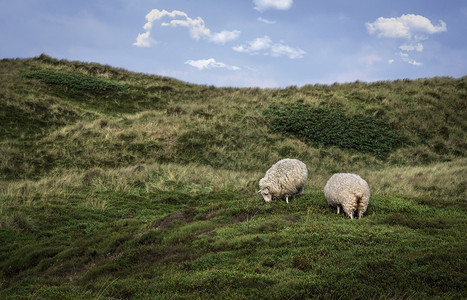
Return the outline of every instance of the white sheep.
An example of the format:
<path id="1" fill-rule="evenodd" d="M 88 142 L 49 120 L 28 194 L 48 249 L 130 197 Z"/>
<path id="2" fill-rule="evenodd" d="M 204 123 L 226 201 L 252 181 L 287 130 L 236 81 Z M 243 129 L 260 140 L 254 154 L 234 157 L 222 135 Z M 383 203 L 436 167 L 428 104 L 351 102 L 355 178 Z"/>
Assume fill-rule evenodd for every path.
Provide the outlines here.
<path id="1" fill-rule="evenodd" d="M 368 183 L 358 175 L 349 173 L 336 173 L 328 180 L 324 188 L 324 195 L 329 205 L 333 207 L 337 207 L 337 214 L 340 214 L 340 205 L 346 214 L 352 219 L 356 210 L 358 210 L 358 218 L 361 218 L 366 211 L 370 200 L 370 191 Z"/>
<path id="2" fill-rule="evenodd" d="M 274 198 L 283 198 L 284 196 L 287 203 L 289 196 L 302 194 L 308 177 L 308 173 L 306 165 L 302 162 L 296 159 L 291 159 L 287 158 L 279 161 L 270 167 L 266 172 L 264 177 L 259 182 L 259 186 L 260 190 L 258 191 L 263 197 L 266 202 L 270 202 Z"/>

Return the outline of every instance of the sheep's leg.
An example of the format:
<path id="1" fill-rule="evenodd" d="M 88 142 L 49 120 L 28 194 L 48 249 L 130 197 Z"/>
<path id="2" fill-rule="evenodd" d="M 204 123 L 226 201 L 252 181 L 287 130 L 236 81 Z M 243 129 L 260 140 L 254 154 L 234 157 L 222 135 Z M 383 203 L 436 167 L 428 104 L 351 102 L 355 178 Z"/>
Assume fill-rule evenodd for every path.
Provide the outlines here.
<path id="1" fill-rule="evenodd" d="M 353 219 L 354 213 L 354 211 L 345 206 L 343 206 L 344 213 L 350 217 L 352 219 Z"/>
<path id="2" fill-rule="evenodd" d="M 337 214 L 340 214 L 340 207 L 341 206 L 337 205 Z"/>
<path id="3" fill-rule="evenodd" d="M 288 195 L 286 195 L 286 203 L 288 204 L 289 203 L 288 200 Z"/>

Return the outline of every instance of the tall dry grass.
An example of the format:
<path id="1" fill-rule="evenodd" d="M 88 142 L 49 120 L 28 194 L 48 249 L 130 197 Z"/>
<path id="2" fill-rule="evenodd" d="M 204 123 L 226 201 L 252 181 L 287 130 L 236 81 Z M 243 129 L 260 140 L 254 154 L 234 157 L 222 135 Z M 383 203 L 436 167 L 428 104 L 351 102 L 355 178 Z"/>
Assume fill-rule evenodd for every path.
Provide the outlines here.
<path id="1" fill-rule="evenodd" d="M 402 195 L 410 197 L 439 199 L 440 203 L 447 200 L 460 201 L 464 202 L 467 198 L 467 159 L 463 158 L 454 161 L 437 163 L 428 165 L 396 167 L 390 167 L 379 170 L 362 170 L 361 173 L 368 181 L 372 189 L 373 193 L 398 195 Z"/>
<path id="2" fill-rule="evenodd" d="M 240 197 L 255 197 L 258 181 L 264 174 L 263 170 L 253 171 L 235 171 L 194 164 L 183 165 L 170 163 L 166 164 L 155 163 L 147 165 L 137 165 L 114 169 L 104 169 L 96 167 L 86 170 L 64 170 L 44 177 L 38 180 L 23 180 L 11 182 L 0 182 L 0 201 L 5 205 L 16 205 L 21 204 L 30 205 L 43 204 L 52 199 L 74 197 L 84 195 L 91 201 L 93 193 L 110 192 L 118 192 L 131 194 L 148 195 L 160 192 L 178 192 L 196 195 L 227 192 L 238 193 Z M 454 161 L 422 166 L 391 167 L 378 170 L 365 169 L 355 170 L 346 170 L 342 172 L 354 172 L 359 174 L 368 181 L 372 194 L 387 194 L 418 198 L 435 199 L 441 204 L 445 202 L 461 202 L 467 199 L 467 159 L 461 159 Z M 306 191 L 320 192 L 332 173 L 309 169 L 309 179 L 306 187 Z M 99 205 L 95 203 L 90 205 Z"/>
<path id="3" fill-rule="evenodd" d="M 257 182 L 263 173 L 240 171 L 222 170 L 207 166 L 194 165 L 164 164 L 157 164 L 139 165 L 107 170 L 97 167 L 86 170 L 64 170 L 37 180 L 25 180 L 10 182 L 0 182 L 0 200 L 3 204 L 10 205 L 24 204 L 28 205 L 45 204 L 49 199 L 65 198 L 109 191 L 133 194 L 149 194 L 161 192 L 178 192 L 190 194 L 202 194 L 228 192 L 238 193 L 246 197 L 255 195 Z"/>

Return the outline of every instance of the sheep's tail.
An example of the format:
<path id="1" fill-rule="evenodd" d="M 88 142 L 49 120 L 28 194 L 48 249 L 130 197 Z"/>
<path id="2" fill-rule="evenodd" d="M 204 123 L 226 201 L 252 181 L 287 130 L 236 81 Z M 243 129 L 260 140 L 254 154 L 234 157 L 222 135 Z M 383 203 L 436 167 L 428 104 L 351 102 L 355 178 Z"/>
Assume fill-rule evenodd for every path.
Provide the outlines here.
<path id="1" fill-rule="evenodd" d="M 360 219 L 363 215 L 363 213 L 365 209 L 364 200 L 363 202 L 363 197 L 360 193 L 360 195 L 355 195 L 356 199 L 356 203 L 358 214 L 358 218 Z"/>

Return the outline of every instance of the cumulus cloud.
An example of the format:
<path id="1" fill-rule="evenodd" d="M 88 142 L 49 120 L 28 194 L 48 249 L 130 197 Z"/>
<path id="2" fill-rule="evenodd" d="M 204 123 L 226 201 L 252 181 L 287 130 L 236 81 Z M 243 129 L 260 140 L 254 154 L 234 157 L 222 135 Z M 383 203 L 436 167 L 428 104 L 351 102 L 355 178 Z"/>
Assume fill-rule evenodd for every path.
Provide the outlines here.
<path id="1" fill-rule="evenodd" d="M 225 30 L 218 33 L 213 34 L 210 38 L 209 40 L 214 43 L 223 45 L 227 42 L 234 40 L 238 38 L 240 34 L 240 31 L 236 30 L 230 31 L 225 31 Z"/>
<path id="2" fill-rule="evenodd" d="M 139 47 L 149 47 L 155 43 L 155 41 L 150 38 L 150 33 L 148 30 L 147 32 L 139 34 L 136 39 L 136 42 L 132 44 Z"/>
<path id="3" fill-rule="evenodd" d="M 284 44 L 280 43 L 273 43 L 271 39 L 267 36 L 266 36 L 250 41 L 246 42 L 246 44 L 240 45 L 233 47 L 233 50 L 238 52 L 247 53 L 253 55 L 261 54 L 274 56 L 272 57 L 286 56 L 292 59 L 301 58 L 307 53 L 299 48 L 294 48 Z"/>
<path id="4" fill-rule="evenodd" d="M 206 38 L 210 36 L 210 29 L 206 27 L 203 20 L 199 17 L 195 19 L 192 19 L 188 17 L 185 17 L 188 19 L 182 20 L 172 20 L 169 22 L 165 22 L 160 25 L 165 26 L 169 26 L 176 27 L 180 26 L 189 28 L 190 35 L 193 39 L 198 40 L 202 37 Z"/>
<path id="5" fill-rule="evenodd" d="M 373 22 L 369 22 L 365 23 L 366 29 L 370 35 L 375 35 L 380 38 L 388 38 L 405 40 L 405 42 L 398 47 L 402 52 L 396 53 L 403 61 L 416 66 L 420 66 L 423 64 L 416 61 L 410 57 L 408 52 L 414 51 L 421 52 L 425 49 L 421 41 L 428 39 L 429 35 L 447 31 L 447 26 L 444 21 L 440 20 L 438 25 L 434 25 L 428 18 L 420 15 L 409 14 L 405 14 L 395 18 L 388 18 L 380 17 Z M 389 61 L 392 63 L 393 59 Z"/>
<path id="6" fill-rule="evenodd" d="M 293 3 L 293 0 L 253 0 L 254 5 L 256 6 L 253 8 L 261 12 L 270 9 L 282 10 L 286 10 L 290 9 Z"/>
<path id="7" fill-rule="evenodd" d="M 160 26 L 169 27 L 184 27 L 188 28 L 191 38 L 198 40 L 202 38 L 218 44 L 222 44 L 235 39 L 240 35 L 240 31 L 236 30 L 232 31 L 222 31 L 218 33 L 212 34 L 210 29 L 206 27 L 204 20 L 200 17 L 193 19 L 188 16 L 185 12 L 174 10 L 171 12 L 164 10 L 153 9 L 145 17 L 147 21 L 143 27 L 146 31 L 138 35 L 136 41 L 133 45 L 140 47 L 150 47 L 156 42 L 150 38 L 151 31 L 153 26 L 153 23 L 165 17 L 173 19 L 167 22 L 162 22 Z"/>
<path id="8" fill-rule="evenodd" d="M 371 23 L 368 22 L 365 24 L 370 36 L 375 34 L 379 37 L 413 39 L 420 40 L 426 38 L 426 34 L 432 34 L 447 31 L 447 27 L 445 22 L 441 20 L 437 26 L 433 25 L 430 20 L 423 16 L 411 14 L 407 14 L 396 18 L 387 18 L 381 17 Z"/>
<path id="9" fill-rule="evenodd" d="M 145 17 L 147 21 L 143 28 L 147 31 L 146 32 L 139 34 L 136 40 L 136 42 L 132 44 L 139 47 L 149 47 L 153 45 L 154 41 L 150 37 L 151 32 L 154 22 L 164 17 L 168 17 L 173 19 L 169 22 L 165 22 L 160 25 L 164 26 L 171 26 L 175 27 L 180 26 L 187 27 L 189 31 L 192 38 L 197 40 L 202 37 L 206 37 L 210 36 L 210 31 L 205 25 L 203 20 L 199 17 L 195 19 L 190 18 L 186 13 L 181 11 L 175 10 L 171 12 L 164 10 L 153 9 Z M 176 18 L 182 18 L 180 19 L 175 19 Z"/>
<path id="10" fill-rule="evenodd" d="M 210 59 L 198 60 L 187 60 L 185 63 L 200 70 L 218 68 L 224 68 L 230 70 L 237 71 L 235 70 L 240 70 L 240 68 L 236 66 L 231 66 L 221 62 L 217 62 L 214 58 L 208 58 Z"/>

